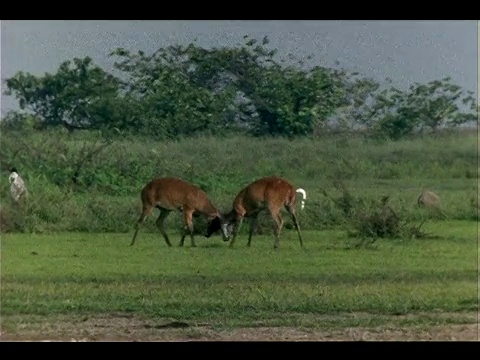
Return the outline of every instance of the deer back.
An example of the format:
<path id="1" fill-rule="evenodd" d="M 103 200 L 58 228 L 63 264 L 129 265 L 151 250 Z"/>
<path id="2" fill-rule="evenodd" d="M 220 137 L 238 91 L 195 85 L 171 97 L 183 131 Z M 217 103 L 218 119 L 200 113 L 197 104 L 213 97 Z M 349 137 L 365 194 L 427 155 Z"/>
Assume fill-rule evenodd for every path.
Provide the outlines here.
<path id="1" fill-rule="evenodd" d="M 145 186 L 142 192 L 142 201 L 151 206 L 159 206 L 159 207 L 171 210 L 182 209 L 187 207 L 194 210 L 207 214 L 217 214 L 217 210 L 203 190 L 196 186 L 178 178 L 167 177 L 165 178 L 158 178 L 153 180 Z"/>
<path id="2" fill-rule="evenodd" d="M 279 208 L 286 204 L 294 203 L 296 194 L 292 185 L 284 179 L 277 177 L 265 177 L 255 181 L 240 191 L 234 201 L 234 208 L 238 211 L 244 211 L 246 214 L 260 210 L 268 206 Z"/>

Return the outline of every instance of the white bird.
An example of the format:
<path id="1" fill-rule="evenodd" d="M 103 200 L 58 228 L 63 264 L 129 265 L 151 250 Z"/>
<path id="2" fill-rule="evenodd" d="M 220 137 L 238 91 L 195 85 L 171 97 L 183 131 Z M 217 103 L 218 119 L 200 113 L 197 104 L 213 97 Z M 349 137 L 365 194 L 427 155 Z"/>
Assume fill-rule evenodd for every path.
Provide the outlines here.
<path id="1" fill-rule="evenodd" d="M 24 181 L 21 177 L 17 172 L 16 168 L 12 168 L 9 177 L 10 186 L 10 190 L 13 200 L 18 203 L 20 199 L 26 197 L 27 195 L 27 190 Z"/>

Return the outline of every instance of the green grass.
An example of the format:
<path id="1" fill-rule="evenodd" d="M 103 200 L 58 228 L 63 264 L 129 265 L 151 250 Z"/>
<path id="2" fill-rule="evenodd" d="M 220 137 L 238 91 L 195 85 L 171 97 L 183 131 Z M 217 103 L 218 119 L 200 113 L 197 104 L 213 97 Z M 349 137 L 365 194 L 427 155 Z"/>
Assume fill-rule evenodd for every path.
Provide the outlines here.
<path id="1" fill-rule="evenodd" d="M 410 239 L 378 240 L 373 247 L 353 249 L 343 230 L 304 231 L 305 248 L 301 249 L 294 231 L 285 229 L 278 251 L 272 250 L 272 236 L 254 236 L 251 249 L 246 247 L 246 236 L 240 236 L 232 250 L 218 236 L 207 240 L 197 236 L 197 248 L 190 248 L 188 240 L 185 246 L 168 248 L 159 234 L 141 232 L 135 246 L 129 247 L 132 234 L 97 234 L 67 233 L 51 235 L 35 234 L 13 234 L 1 235 L 1 301 L 2 325 L 6 330 L 17 331 L 38 316 L 76 316 L 83 314 L 129 313 L 148 317 L 208 322 L 220 327 L 253 326 L 302 326 L 307 327 L 370 326 L 387 321 L 385 316 L 405 314 L 428 314 L 417 319 L 416 323 L 433 324 L 446 321 L 456 322 L 458 318 L 447 319 L 433 316 L 437 313 L 466 313 L 478 310 L 478 251 L 477 222 L 449 221 L 426 224 L 425 230 L 437 234 L 438 238 L 416 240 Z M 314 320 L 321 315 L 334 317 L 321 322 Z M 175 245 L 180 237 L 172 232 L 171 237 Z M 370 315 L 351 317 L 356 313 Z M 405 324 L 414 321 L 402 319 Z"/>

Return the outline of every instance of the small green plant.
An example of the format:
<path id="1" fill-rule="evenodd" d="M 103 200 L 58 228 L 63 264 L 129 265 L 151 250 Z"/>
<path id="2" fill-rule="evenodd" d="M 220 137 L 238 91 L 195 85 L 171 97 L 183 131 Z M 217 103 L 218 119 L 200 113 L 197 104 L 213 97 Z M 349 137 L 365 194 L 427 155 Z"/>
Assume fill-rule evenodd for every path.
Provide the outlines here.
<path id="1" fill-rule="evenodd" d="M 362 239 L 355 247 L 367 244 L 371 245 L 379 238 L 424 238 L 430 235 L 422 231 L 421 228 L 425 221 L 418 225 L 412 224 L 406 220 L 402 220 L 388 203 L 390 196 L 383 196 L 379 201 L 373 200 L 368 201 L 360 197 L 354 197 L 342 182 L 335 182 L 335 187 L 341 190 L 341 196 L 337 197 L 332 197 L 324 190 L 322 190 L 324 195 L 330 198 L 333 203 L 342 211 L 344 218 L 344 224 L 350 237 Z M 368 243 L 366 239 L 372 239 Z"/>

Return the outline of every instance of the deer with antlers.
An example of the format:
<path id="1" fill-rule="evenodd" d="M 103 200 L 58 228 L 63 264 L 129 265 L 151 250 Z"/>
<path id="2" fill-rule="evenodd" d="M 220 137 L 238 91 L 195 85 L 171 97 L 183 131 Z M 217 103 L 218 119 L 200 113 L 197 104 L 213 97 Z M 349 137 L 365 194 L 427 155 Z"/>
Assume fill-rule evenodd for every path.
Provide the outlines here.
<path id="1" fill-rule="evenodd" d="M 185 238 L 189 233 L 191 240 L 191 246 L 196 247 L 194 238 L 192 217 L 202 214 L 209 220 L 211 224 L 217 224 L 222 232 L 224 241 L 228 241 L 227 230 L 223 220 L 222 216 L 209 199 L 206 193 L 200 188 L 181 179 L 171 177 L 157 178 L 145 185 L 141 191 L 142 211 L 141 215 L 135 226 L 135 231 L 130 247 L 134 244 L 140 227 L 151 213 L 154 207 L 160 209 L 160 215 L 155 222 L 168 246 L 172 246 L 164 227 L 164 221 L 171 212 L 177 210 L 183 213 L 185 227 L 180 242 L 179 246 L 183 246 Z"/>
<path id="2" fill-rule="evenodd" d="M 279 177 L 271 176 L 259 179 L 251 183 L 240 191 L 234 200 L 232 210 L 224 216 L 223 228 L 233 226 L 233 234 L 229 246 L 232 247 L 241 226 L 244 218 L 250 218 L 250 229 L 248 239 L 247 246 L 250 247 L 253 234 L 258 222 L 258 216 L 261 211 L 268 210 L 274 222 L 274 236 L 275 234 L 274 248 L 278 248 L 280 233 L 284 223 L 280 212 L 284 207 L 290 215 L 296 228 L 301 247 L 303 247 L 303 242 L 299 224 L 296 214 L 295 206 L 297 192 L 302 195 L 301 209 L 303 209 L 305 204 L 306 194 L 305 190 L 300 188 L 295 189 L 292 184 L 288 181 Z M 206 235 L 207 238 L 220 229 L 220 223 L 216 221 L 210 223 Z M 224 236 L 224 241 L 228 241 L 230 236 L 226 239 Z"/>

